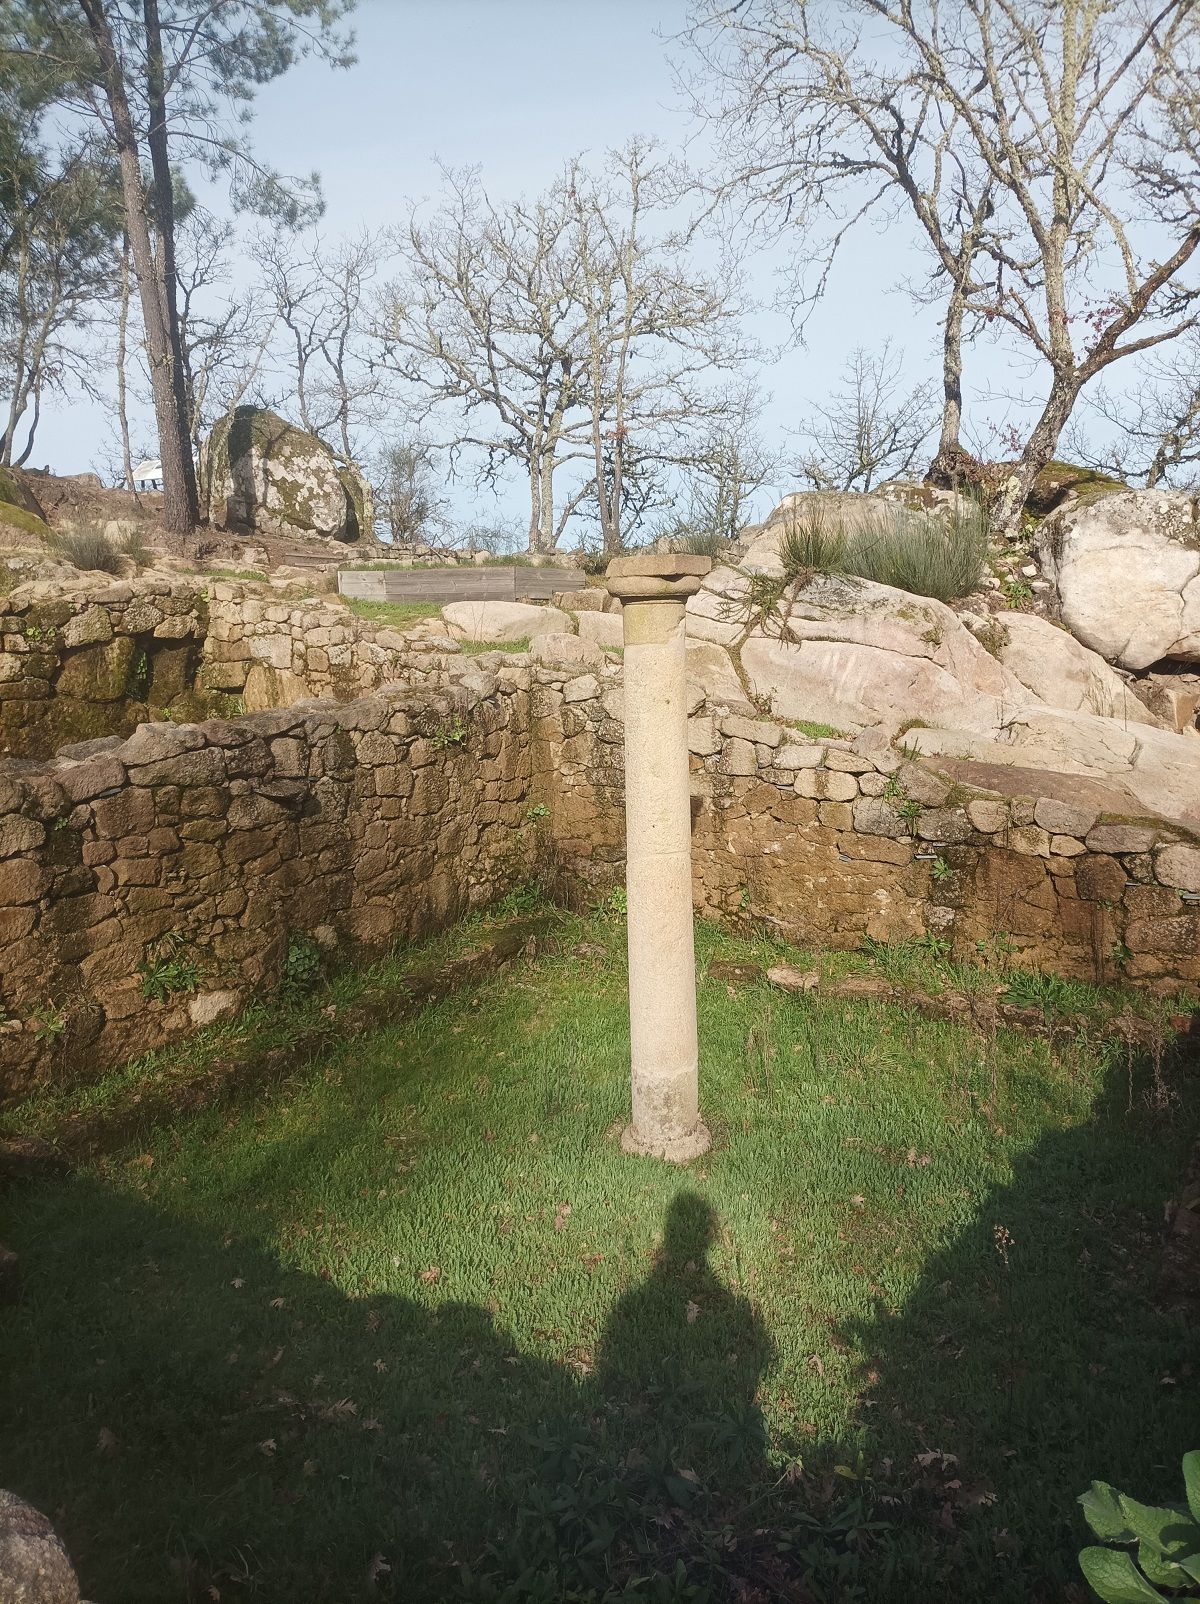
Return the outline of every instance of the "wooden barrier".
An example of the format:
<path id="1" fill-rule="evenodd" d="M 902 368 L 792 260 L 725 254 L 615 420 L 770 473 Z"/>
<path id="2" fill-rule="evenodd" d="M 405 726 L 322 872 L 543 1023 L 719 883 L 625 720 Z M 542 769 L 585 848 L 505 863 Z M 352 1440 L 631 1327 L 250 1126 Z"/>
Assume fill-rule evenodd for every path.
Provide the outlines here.
<path id="1" fill-rule="evenodd" d="M 485 565 L 462 565 L 454 567 L 363 571 L 340 568 L 338 575 L 339 592 L 344 596 L 373 601 L 446 603 L 461 600 L 484 601 L 549 601 L 556 592 L 584 588 L 593 581 L 576 568 Z"/>

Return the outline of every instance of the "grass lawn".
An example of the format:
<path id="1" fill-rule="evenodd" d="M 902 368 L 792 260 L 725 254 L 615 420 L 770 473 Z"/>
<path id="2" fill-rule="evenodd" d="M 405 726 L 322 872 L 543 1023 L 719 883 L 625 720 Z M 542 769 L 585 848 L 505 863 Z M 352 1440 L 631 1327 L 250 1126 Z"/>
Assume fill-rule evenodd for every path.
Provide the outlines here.
<path id="1" fill-rule="evenodd" d="M 1197 1090 L 1066 1031 L 1054 1043 L 930 1020 L 896 1006 L 776 993 L 761 982 L 709 975 L 709 960 L 776 962 L 782 949 L 699 927 L 702 1101 L 715 1137 L 713 1152 L 684 1171 L 622 1155 L 616 1141 L 628 1099 L 623 922 L 605 915 L 565 920 L 541 955 L 375 1034 L 341 1041 L 267 1090 L 160 1128 L 68 1179 L 32 1184 L 6 1197 L 2 1236 L 22 1256 L 23 1297 L 0 1321 L 0 1481 L 52 1514 L 79 1566 L 85 1596 L 107 1604 L 183 1601 L 685 1600 L 1082 1601 L 1075 1554 L 1086 1538 L 1073 1499 L 1096 1476 L 1149 1501 L 1178 1497 L 1180 1455 L 1200 1442 L 1194 1333 L 1152 1301 L 1162 1206 L 1179 1184 L 1196 1119 Z M 296 1017 L 344 1008 L 362 977 L 346 976 L 275 1015 L 262 1011 L 189 1050 L 204 1058 L 242 1032 L 285 1043 Z M 400 987 L 408 954 L 374 972 Z"/>

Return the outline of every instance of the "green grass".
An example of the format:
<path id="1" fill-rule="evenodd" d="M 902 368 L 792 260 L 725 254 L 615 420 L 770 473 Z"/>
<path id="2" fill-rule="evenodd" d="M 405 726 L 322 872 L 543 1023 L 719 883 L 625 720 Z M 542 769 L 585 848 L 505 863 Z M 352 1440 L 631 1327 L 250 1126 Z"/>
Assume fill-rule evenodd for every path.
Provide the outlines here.
<path id="1" fill-rule="evenodd" d="M 485 641 L 459 640 L 460 653 L 468 655 L 480 655 L 488 652 L 499 651 L 510 653 L 517 653 L 529 651 L 531 637 L 524 637 L 509 641 Z"/>
<path id="2" fill-rule="evenodd" d="M 252 568 L 218 567 L 210 567 L 202 570 L 207 577 L 236 581 L 259 583 L 265 583 L 268 577 L 265 571 Z"/>
<path id="3" fill-rule="evenodd" d="M 845 738 L 846 732 L 836 727 L 818 721 L 802 720 L 784 720 L 785 724 L 814 739 L 836 739 Z"/>
<path id="4" fill-rule="evenodd" d="M 897 504 L 881 504 L 870 520 L 851 526 L 818 513 L 806 518 L 794 515 L 785 528 L 780 539 L 780 555 L 788 582 L 815 571 L 851 575 L 946 602 L 976 591 L 983 577 L 987 548 L 987 522 L 979 508 L 957 510 L 949 517 L 937 517 Z"/>
<path id="5" fill-rule="evenodd" d="M 437 603 L 373 601 L 347 597 L 343 599 L 348 609 L 356 616 L 370 622 L 401 628 L 428 619 L 441 617 L 442 607 Z"/>
<path id="6" fill-rule="evenodd" d="M 1152 1302 L 1158 1220 L 1182 1173 L 1197 1106 L 1194 1084 L 1165 1087 L 1149 1069 L 1072 1031 L 1049 1042 L 926 1020 L 914 1012 L 709 977 L 708 960 L 813 962 L 778 945 L 699 928 L 702 1101 L 714 1133 L 713 1152 L 686 1171 L 624 1157 L 615 1142 L 628 1101 L 623 921 L 568 919 L 540 957 L 373 1034 L 347 1037 L 336 1020 L 365 986 L 478 940 L 479 923 L 211 1034 L 173 1057 L 217 1058 L 249 1031 L 282 1058 L 284 1078 L 235 1104 L 168 1123 L 71 1178 L 32 1185 L 8 1197 L 4 1236 L 23 1260 L 23 1298 L 0 1325 L 4 1483 L 53 1514 L 80 1568 L 85 1596 L 129 1604 L 244 1597 L 267 1601 L 665 1599 L 1056 1601 L 1067 1598 L 1084 1532 L 1073 1498 L 1096 1476 L 1150 1499 L 1176 1496 L 1180 1453 L 1195 1445 L 1194 1334 Z M 863 967 L 921 979 L 946 967 L 934 947 L 821 958 L 827 974 Z M 287 1041 L 312 1017 L 331 1017 L 331 1043 L 315 1062 L 287 1069 Z M 1041 1003 L 1109 1007 L 1104 993 L 1048 990 Z"/>

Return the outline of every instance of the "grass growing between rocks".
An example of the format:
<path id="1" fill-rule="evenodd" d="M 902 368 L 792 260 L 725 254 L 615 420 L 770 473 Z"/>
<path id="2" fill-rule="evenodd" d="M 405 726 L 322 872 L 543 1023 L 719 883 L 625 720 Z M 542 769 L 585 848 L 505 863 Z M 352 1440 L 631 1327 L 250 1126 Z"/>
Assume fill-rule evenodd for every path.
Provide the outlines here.
<path id="1" fill-rule="evenodd" d="M 1149 1501 L 1175 1495 L 1180 1453 L 1195 1445 L 1194 1336 L 1152 1299 L 1161 1206 L 1178 1186 L 1197 1112 L 1196 1086 L 1074 1033 L 1048 1042 L 930 1020 L 899 1007 L 798 995 L 709 975 L 706 965 L 807 961 L 775 945 L 699 928 L 703 1095 L 715 1149 L 685 1172 L 622 1156 L 615 1140 L 628 1102 L 623 921 L 565 919 L 539 957 L 372 1034 L 344 1037 L 255 1096 L 158 1127 L 68 1179 L 40 1182 L 8 1196 L 4 1237 L 23 1259 L 24 1295 L 0 1325 L 3 1482 L 54 1514 L 82 1573 L 85 1597 L 134 1604 L 179 1600 L 530 1599 L 1064 1600 L 1078 1583 L 1076 1494 L 1098 1475 Z M 313 1017 L 341 1014 L 369 983 L 405 984 L 409 953 L 213 1032 L 193 1053 L 250 1030 L 283 1047 Z M 937 953 L 881 950 L 831 964 L 926 977 Z M 487 921 L 441 937 L 434 956 L 466 951 Z M 1104 1009 L 1105 995 L 1081 990 L 1070 1005 Z"/>
<path id="2" fill-rule="evenodd" d="M 375 601 L 344 597 L 345 606 L 356 616 L 369 622 L 401 628 L 429 619 L 441 617 L 441 606 L 435 603 Z"/>

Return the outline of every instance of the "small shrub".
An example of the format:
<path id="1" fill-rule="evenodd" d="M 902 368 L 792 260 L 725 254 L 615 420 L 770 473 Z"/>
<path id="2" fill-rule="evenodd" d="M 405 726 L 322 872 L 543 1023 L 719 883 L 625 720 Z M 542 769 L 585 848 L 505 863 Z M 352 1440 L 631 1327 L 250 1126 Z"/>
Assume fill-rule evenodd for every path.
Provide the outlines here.
<path id="1" fill-rule="evenodd" d="M 136 528 L 126 534 L 119 543 L 118 552 L 132 561 L 139 570 L 149 565 L 154 554 L 146 544 L 141 530 Z"/>
<path id="2" fill-rule="evenodd" d="M 321 973 L 322 962 L 319 948 L 312 938 L 303 934 L 294 934 L 291 939 L 283 965 L 281 980 L 281 989 L 286 996 L 295 997 L 303 996 L 312 990 Z"/>
<path id="3" fill-rule="evenodd" d="M 1101 1541 L 1118 1547 L 1089 1546 L 1079 1554 L 1080 1567 L 1095 1594 L 1107 1604 L 1132 1604 L 1185 1594 L 1192 1597 L 1200 1580 L 1200 1450 L 1185 1454 L 1182 1464 L 1186 1496 L 1186 1505 L 1146 1506 L 1120 1493 L 1107 1483 L 1097 1481 L 1078 1499 L 1088 1524 Z M 1136 1548 L 1136 1562 L 1133 1554 L 1123 1550 Z"/>
<path id="4" fill-rule="evenodd" d="M 581 556 L 580 565 L 585 573 L 594 578 L 603 575 L 606 571 L 610 555 L 601 550 L 585 550 Z"/>
<path id="5" fill-rule="evenodd" d="M 31 1017 L 33 1024 L 33 1033 L 35 1040 L 41 1043 L 55 1043 L 65 1030 L 67 1022 L 65 1012 L 49 1002 L 38 1008 L 34 1009 Z"/>
<path id="6" fill-rule="evenodd" d="M 683 535 L 681 544 L 684 552 L 690 555 L 710 558 L 715 562 L 723 555 L 727 542 L 718 531 L 692 529 Z"/>
<path id="7" fill-rule="evenodd" d="M 430 738 L 432 746 L 438 750 L 445 750 L 454 747 L 460 747 L 466 742 L 468 731 L 462 718 L 456 716 L 452 724 L 442 726 L 436 730 Z"/>
<path id="8" fill-rule="evenodd" d="M 138 968 L 143 996 L 148 1000 L 166 1002 L 172 995 L 192 993 L 198 989 L 200 978 L 199 965 L 187 949 L 187 936 L 180 932 L 171 932 L 162 938 L 153 954 L 146 957 Z"/>
<path id="9" fill-rule="evenodd" d="M 1027 611 L 1032 603 L 1033 594 L 1032 589 L 1028 582 L 1022 578 L 1010 574 L 1002 581 L 1001 591 L 1005 604 L 1010 610 Z"/>
<path id="10" fill-rule="evenodd" d="M 793 520 L 780 539 L 780 556 L 789 582 L 815 571 L 853 575 L 917 595 L 949 601 L 977 590 L 984 571 L 986 551 L 986 523 L 976 508 L 958 512 L 950 521 L 898 505 L 882 505 L 870 518 L 855 526 L 831 523 L 821 516 Z"/>
<path id="11" fill-rule="evenodd" d="M 625 918 L 628 912 L 627 892 L 624 885 L 613 888 L 604 904 L 604 910 L 608 913 Z"/>
<path id="12" fill-rule="evenodd" d="M 53 551 L 79 569 L 85 571 L 101 571 L 115 575 L 119 573 L 121 565 L 121 553 L 99 530 L 80 530 L 69 533 L 55 533 L 49 542 Z"/>

